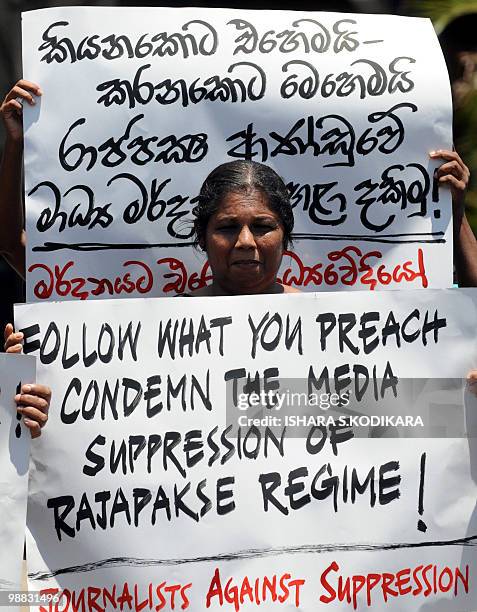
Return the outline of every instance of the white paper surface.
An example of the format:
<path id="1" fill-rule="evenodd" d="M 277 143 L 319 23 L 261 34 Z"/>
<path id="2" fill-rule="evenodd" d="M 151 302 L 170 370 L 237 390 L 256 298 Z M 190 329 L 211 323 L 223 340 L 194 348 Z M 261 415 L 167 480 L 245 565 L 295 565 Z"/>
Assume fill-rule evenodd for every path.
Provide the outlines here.
<path id="1" fill-rule="evenodd" d="M 343 379 L 342 367 L 349 365 L 352 386 L 355 372 L 369 372 L 371 390 L 389 367 L 399 380 L 398 398 L 406 378 L 462 378 L 476 363 L 477 294 L 473 290 L 355 293 L 351 310 L 347 298 L 339 293 L 225 298 L 191 298 L 21 305 L 16 308 L 16 325 L 26 333 L 25 350 L 37 354 L 44 379 L 54 389 L 49 425 L 35 449 L 28 518 L 32 537 L 28 543 L 30 589 L 64 594 L 59 609 L 74 601 L 79 610 L 114 609 L 107 592 L 117 603 L 129 593 L 135 602 L 146 602 L 143 609 L 171 609 L 174 591 L 176 609 L 210 610 L 300 609 L 365 610 L 368 585 L 371 609 L 468 611 L 476 608 L 475 439 L 422 437 L 418 426 L 409 438 L 349 439 L 332 445 L 330 428 L 320 450 L 318 429 L 309 440 L 284 434 L 283 453 L 270 441 L 259 446 L 251 424 L 243 425 L 239 442 L 225 434 L 227 403 L 224 380 L 235 376 L 240 391 L 248 377 L 308 378 L 311 365 L 317 378 L 325 366 L 334 381 Z M 455 406 L 441 402 L 443 423 L 475 428 L 476 399 L 466 395 L 466 416 L 452 417 Z M 356 591 L 356 602 L 338 599 L 340 577 Z M 261 487 L 277 472 L 282 482 L 274 489 L 275 505 Z M 262 585 L 276 575 L 276 602 Z M 361 485 L 351 495 L 353 468 Z M 372 405 L 376 415 L 383 414 L 383 399 Z M 170 323 L 171 343 L 159 341 Z M 413 406 L 401 406 L 403 414 L 411 414 Z"/>
<path id="2" fill-rule="evenodd" d="M 290 184 L 295 216 L 295 250 L 284 258 L 280 279 L 305 290 L 447 287 L 452 285 L 451 201 L 449 191 L 435 186 L 432 175 L 438 164 L 429 160 L 430 150 L 452 148 L 450 86 L 440 48 L 430 20 L 386 15 L 209 9 L 70 7 L 38 10 L 23 14 L 23 76 L 40 84 L 45 93 L 35 108 L 25 108 L 25 185 L 28 236 L 27 291 L 28 301 L 172 295 L 197 288 L 211 280 L 202 256 L 191 248 L 191 209 L 202 182 L 211 170 L 223 162 L 247 157 L 270 165 Z"/>
<path id="3" fill-rule="evenodd" d="M 0 527 L 0 590 L 12 591 L 21 589 L 21 576 L 25 534 L 30 444 L 30 434 L 17 411 L 14 398 L 22 384 L 35 382 L 35 360 L 32 356 L 0 354 L 0 512 L 1 516 Z M 13 605 L 3 609 L 15 611 L 20 608 Z"/>

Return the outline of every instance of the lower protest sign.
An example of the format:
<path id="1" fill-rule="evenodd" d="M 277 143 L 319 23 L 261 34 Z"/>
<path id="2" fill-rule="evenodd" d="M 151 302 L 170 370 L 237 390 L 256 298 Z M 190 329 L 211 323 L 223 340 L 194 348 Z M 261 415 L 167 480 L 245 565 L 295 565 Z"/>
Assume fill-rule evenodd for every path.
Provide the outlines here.
<path id="1" fill-rule="evenodd" d="M 0 355 L 0 511 L 1 515 L 0 528 L 0 591 L 8 591 L 1 603 L 14 611 L 21 601 L 15 599 L 14 591 L 20 588 L 25 531 L 27 502 L 28 476 L 30 445 L 30 434 L 21 421 L 21 415 L 17 413 L 14 397 L 24 383 L 35 381 L 35 360 L 31 357 L 15 355 Z"/>
<path id="2" fill-rule="evenodd" d="M 49 425 L 35 449 L 29 498 L 27 551 L 30 588 L 61 599 L 38 607 L 47 611 L 324 609 L 471 610 L 477 606 L 476 572 L 477 540 L 474 440 L 463 433 L 472 429 L 473 399 L 462 381 L 476 359 L 477 294 L 472 291 L 355 293 L 351 309 L 347 294 L 141 299 L 107 302 L 20 305 L 16 310 L 17 327 L 25 334 L 24 352 L 38 355 L 43 380 L 52 386 L 54 395 Z M 440 381 L 442 388 L 423 401 L 426 380 Z M 409 387 L 419 379 L 422 391 L 409 395 Z M 307 391 L 296 394 L 290 381 Z"/>

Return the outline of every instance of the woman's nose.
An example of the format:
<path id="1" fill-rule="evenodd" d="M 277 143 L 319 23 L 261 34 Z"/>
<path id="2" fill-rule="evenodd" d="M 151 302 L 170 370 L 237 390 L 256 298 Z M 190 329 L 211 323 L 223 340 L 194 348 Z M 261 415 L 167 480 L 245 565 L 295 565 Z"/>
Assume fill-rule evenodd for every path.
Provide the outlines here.
<path id="1" fill-rule="evenodd" d="M 236 248 L 255 248 L 256 246 L 255 240 L 253 234 L 248 226 L 244 225 L 241 229 L 237 238 L 236 244 Z"/>

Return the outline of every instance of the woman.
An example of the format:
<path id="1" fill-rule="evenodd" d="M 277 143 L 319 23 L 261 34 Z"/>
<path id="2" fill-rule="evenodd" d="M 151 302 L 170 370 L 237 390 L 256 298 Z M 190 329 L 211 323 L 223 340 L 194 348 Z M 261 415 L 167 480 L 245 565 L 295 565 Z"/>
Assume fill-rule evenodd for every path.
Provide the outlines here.
<path id="1" fill-rule="evenodd" d="M 192 296 L 200 296 L 288 293 L 298 293 L 297 289 L 277 283 L 277 275 L 284 252 L 290 243 L 294 222 L 288 191 L 282 179 L 268 166 L 254 162 L 236 161 L 223 164 L 212 171 L 203 184 L 198 197 L 199 202 L 194 211 L 195 244 L 206 252 L 213 277 L 212 284 L 195 291 Z"/>

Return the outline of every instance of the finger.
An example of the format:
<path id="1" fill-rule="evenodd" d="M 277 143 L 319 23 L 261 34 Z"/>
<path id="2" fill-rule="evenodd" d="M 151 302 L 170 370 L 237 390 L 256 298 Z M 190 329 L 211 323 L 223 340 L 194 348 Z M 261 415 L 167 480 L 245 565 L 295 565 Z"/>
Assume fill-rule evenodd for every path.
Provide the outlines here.
<path id="1" fill-rule="evenodd" d="M 461 164 L 454 160 L 455 161 L 446 162 L 437 168 L 435 172 L 437 176 L 442 176 L 447 173 L 453 174 L 456 177 L 468 182 L 470 175 L 470 171 L 465 165 Z"/>
<path id="2" fill-rule="evenodd" d="M 434 159 L 445 159 L 446 163 L 442 164 L 442 166 L 446 166 L 449 163 L 458 168 L 461 172 L 469 177 L 470 176 L 470 172 L 468 168 L 462 160 L 457 153 L 449 152 L 449 156 L 438 156 Z"/>
<path id="3" fill-rule="evenodd" d="M 452 151 L 439 149 L 440 150 L 430 151 L 429 156 L 433 159 L 444 159 L 450 161 L 454 160 L 464 165 L 464 163 L 456 151 Z"/>
<path id="4" fill-rule="evenodd" d="M 454 162 L 458 164 L 461 168 L 467 172 L 469 172 L 469 170 L 458 153 L 455 151 L 433 151 L 428 155 L 433 159 L 442 159 L 448 162 Z"/>
<path id="5" fill-rule="evenodd" d="M 4 346 L 6 351 L 10 347 L 18 345 L 22 346 L 21 342 L 22 343 L 24 336 L 22 332 L 14 332 L 16 333 L 11 333 L 6 340 Z"/>
<path id="6" fill-rule="evenodd" d="M 4 341 L 6 342 L 9 336 L 13 333 L 14 329 L 12 324 L 11 323 L 7 323 L 4 330 Z"/>
<path id="7" fill-rule="evenodd" d="M 34 409 L 46 415 L 48 408 L 49 404 L 47 400 L 43 398 L 34 395 L 22 394 L 18 394 L 15 396 L 15 400 L 20 409 L 32 407 Z"/>
<path id="8" fill-rule="evenodd" d="M 23 106 L 17 99 L 13 99 L 3 104 L 1 108 L 2 113 L 5 114 L 9 112 L 14 112 L 18 114 L 21 114 L 23 110 Z"/>
<path id="9" fill-rule="evenodd" d="M 24 423 L 26 427 L 30 430 L 31 437 L 32 439 L 37 438 L 41 435 L 41 428 L 38 422 L 28 419 L 24 419 Z"/>
<path id="10" fill-rule="evenodd" d="M 461 184 L 458 188 L 464 191 L 468 185 L 468 177 L 459 172 L 454 170 L 455 171 L 445 172 L 441 174 L 436 172 L 436 176 L 440 183 L 450 182 L 451 180 L 455 180 Z"/>
<path id="11" fill-rule="evenodd" d="M 447 174 L 452 174 L 457 177 L 464 176 L 465 172 L 464 168 L 456 161 L 455 160 L 444 163 L 436 169 L 436 173 L 440 176 Z"/>
<path id="12" fill-rule="evenodd" d="M 465 191 L 466 187 L 466 182 L 458 180 L 457 178 L 452 175 L 448 174 L 446 176 L 439 178 L 439 183 L 442 184 L 450 186 L 451 188 L 453 187 L 460 191 Z"/>
<path id="13" fill-rule="evenodd" d="M 23 394 L 31 394 L 42 398 L 49 402 L 51 398 L 51 390 L 49 386 L 33 383 L 29 384 L 23 384 L 21 390 Z"/>
<path id="14" fill-rule="evenodd" d="M 6 101 L 11 100 L 15 98 L 19 98 L 28 102 L 32 106 L 36 104 L 36 101 L 33 95 L 28 91 L 20 87 L 15 86 L 10 92 Z"/>
<path id="15" fill-rule="evenodd" d="M 28 81 L 24 79 L 20 79 L 12 88 L 8 93 L 5 98 L 5 100 L 11 99 L 17 97 L 18 93 L 15 93 L 19 90 L 22 90 L 38 96 L 41 96 L 43 93 L 40 87 L 35 83 Z"/>
<path id="16" fill-rule="evenodd" d="M 38 84 L 25 79 L 20 79 L 16 84 L 16 86 L 18 86 L 22 88 L 30 91 L 36 95 L 40 96 L 44 93 L 43 92 L 41 88 Z"/>
<path id="17" fill-rule="evenodd" d="M 16 345 L 5 347 L 5 352 L 8 353 L 22 353 L 23 346 L 20 344 L 16 344 Z"/>
<path id="18" fill-rule="evenodd" d="M 45 425 L 48 419 L 48 415 L 36 408 L 29 406 L 19 407 L 17 410 L 19 414 L 23 415 L 25 419 L 27 419 L 38 422 L 41 428 Z"/>

